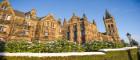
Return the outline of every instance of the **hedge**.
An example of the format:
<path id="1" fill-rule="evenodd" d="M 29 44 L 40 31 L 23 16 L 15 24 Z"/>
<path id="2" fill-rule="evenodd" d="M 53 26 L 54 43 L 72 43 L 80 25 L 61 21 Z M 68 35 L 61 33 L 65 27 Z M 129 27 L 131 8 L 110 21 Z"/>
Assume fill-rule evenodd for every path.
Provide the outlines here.
<path id="1" fill-rule="evenodd" d="M 71 42 L 67 40 L 59 40 L 53 41 L 42 43 L 29 43 L 28 41 L 24 40 L 12 40 L 14 41 L 0 42 L 0 52 L 27 52 L 42 53 L 46 53 L 44 52 L 50 53 L 54 53 L 58 52 L 56 53 L 63 52 L 89 52 L 98 51 L 99 49 L 110 48 L 118 48 L 123 47 L 122 45 L 114 42 L 104 41 L 93 41 L 87 42 L 84 44 L 80 44 L 73 42 Z"/>

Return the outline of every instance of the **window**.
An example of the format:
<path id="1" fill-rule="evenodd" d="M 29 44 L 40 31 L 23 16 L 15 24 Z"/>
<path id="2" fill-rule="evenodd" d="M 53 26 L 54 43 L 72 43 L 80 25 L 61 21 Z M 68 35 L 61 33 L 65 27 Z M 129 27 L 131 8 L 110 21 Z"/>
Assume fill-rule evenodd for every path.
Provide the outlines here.
<path id="1" fill-rule="evenodd" d="M 111 24 L 111 27 L 114 28 L 113 24 Z"/>
<path id="2" fill-rule="evenodd" d="M 6 19 L 6 14 L 3 14 L 2 17 L 2 19 Z"/>
<path id="3" fill-rule="evenodd" d="M 74 31 L 74 41 L 77 42 L 77 33 L 78 32 Z"/>
<path id="4" fill-rule="evenodd" d="M 4 26 L 0 26 L 0 32 L 3 32 L 4 30 Z"/>
<path id="5" fill-rule="evenodd" d="M 77 24 L 74 24 L 74 31 L 77 31 Z"/>
<path id="6" fill-rule="evenodd" d="M 31 24 L 31 22 L 28 22 L 28 26 L 32 25 Z"/>
<path id="7" fill-rule="evenodd" d="M 70 35 L 68 31 L 67 33 L 67 37 L 69 41 L 70 37 L 69 39 Z"/>
<path id="8" fill-rule="evenodd" d="M 30 15 L 26 15 L 25 17 L 26 19 L 30 19 Z"/>
<path id="9" fill-rule="evenodd" d="M 7 20 L 8 15 L 6 13 L 4 19 Z"/>
<path id="10" fill-rule="evenodd" d="M 2 8 L 3 10 L 7 10 L 7 7 L 3 5 Z"/>
<path id="11" fill-rule="evenodd" d="M 53 25 L 52 21 L 50 26 L 52 29 L 52 23 Z"/>
<path id="12" fill-rule="evenodd" d="M 111 27 L 109 24 L 108 26 L 109 30 Z"/>
<path id="13" fill-rule="evenodd" d="M 24 35 L 28 35 L 29 31 L 28 30 L 24 30 L 21 34 Z"/>
<path id="14" fill-rule="evenodd" d="M 11 15 L 8 15 L 6 19 L 7 20 L 11 20 Z"/>
<path id="15" fill-rule="evenodd" d="M 50 23 L 48 22 L 47 21 L 48 27 L 50 27 Z"/>
<path id="16" fill-rule="evenodd" d="M 112 24 L 111 23 L 112 32 L 116 32 L 114 30 L 114 25 Z"/>
<path id="17" fill-rule="evenodd" d="M 85 36 L 85 31 L 81 31 L 81 35 L 84 36 Z"/>
<path id="18" fill-rule="evenodd" d="M 70 26 L 68 26 L 68 31 L 70 31 Z"/>
<path id="19" fill-rule="evenodd" d="M 54 22 L 52 25 L 53 29 L 54 27 Z"/>
<path id="20" fill-rule="evenodd" d="M 2 19 L 2 14 L 0 14 L 0 19 Z"/>
<path id="21" fill-rule="evenodd" d="M 45 36 L 48 36 L 48 32 L 45 32 Z"/>
<path id="22" fill-rule="evenodd" d="M 84 25 L 80 24 L 81 30 L 84 30 Z"/>

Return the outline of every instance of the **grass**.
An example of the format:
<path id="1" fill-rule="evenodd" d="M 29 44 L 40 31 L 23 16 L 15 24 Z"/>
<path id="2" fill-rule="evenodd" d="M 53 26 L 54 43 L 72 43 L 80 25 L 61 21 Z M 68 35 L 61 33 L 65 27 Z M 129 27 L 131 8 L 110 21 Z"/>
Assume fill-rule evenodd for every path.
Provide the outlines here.
<path id="1" fill-rule="evenodd" d="M 139 60 L 136 58 L 138 58 L 137 54 L 138 50 L 136 49 L 129 49 L 129 50 L 115 51 L 110 51 L 106 52 L 105 51 L 106 55 L 92 55 L 78 56 L 72 56 L 58 57 L 8 57 L 10 56 L 2 57 L 1 55 L 0 60 Z"/>

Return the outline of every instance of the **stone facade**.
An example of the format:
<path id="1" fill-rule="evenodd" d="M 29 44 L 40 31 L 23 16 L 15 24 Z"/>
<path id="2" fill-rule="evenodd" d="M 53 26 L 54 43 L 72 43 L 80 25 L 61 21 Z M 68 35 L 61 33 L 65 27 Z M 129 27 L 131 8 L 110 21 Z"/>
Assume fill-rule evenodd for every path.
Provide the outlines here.
<path id="1" fill-rule="evenodd" d="M 67 37 L 68 40 L 75 42 L 81 43 L 85 43 L 87 41 L 95 40 L 99 40 L 103 41 L 101 40 L 111 41 L 115 41 L 119 42 L 120 40 L 117 29 L 116 24 L 114 18 L 110 15 L 108 11 L 106 11 L 105 16 L 103 19 L 106 29 L 106 32 L 104 33 L 99 32 L 97 28 L 96 23 L 93 19 L 93 22 L 92 23 L 88 21 L 88 20 L 85 14 L 84 13 L 82 18 L 81 18 L 77 16 L 76 17 L 74 13 L 73 15 L 69 21 L 64 20 L 63 25 L 64 25 L 63 28 L 65 31 L 65 32 L 64 36 Z"/>
<path id="2" fill-rule="evenodd" d="M 68 20 L 64 19 L 63 25 L 59 19 L 55 19 L 53 15 L 52 14 L 48 14 L 47 16 L 39 18 L 40 17 L 37 17 L 36 11 L 37 10 L 33 9 L 31 11 L 24 13 L 26 12 L 23 12 L 16 10 L 13 9 L 10 4 L 7 0 L 3 0 L 0 4 L 0 40 L 12 40 L 12 39 L 16 40 L 24 39 L 30 41 L 36 40 L 43 41 L 53 40 L 62 39 L 67 39 L 73 42 L 81 43 L 85 43 L 86 41 L 97 40 L 103 40 L 116 41 L 120 41 L 120 40 L 116 24 L 113 16 L 112 16 L 107 10 L 103 19 L 105 25 L 106 31 L 107 32 L 102 33 L 98 31 L 96 24 L 96 23 L 93 19 L 93 22 L 92 23 L 88 21 L 88 19 L 84 13 L 83 16 L 83 17 L 76 16 L 75 14 Z"/>

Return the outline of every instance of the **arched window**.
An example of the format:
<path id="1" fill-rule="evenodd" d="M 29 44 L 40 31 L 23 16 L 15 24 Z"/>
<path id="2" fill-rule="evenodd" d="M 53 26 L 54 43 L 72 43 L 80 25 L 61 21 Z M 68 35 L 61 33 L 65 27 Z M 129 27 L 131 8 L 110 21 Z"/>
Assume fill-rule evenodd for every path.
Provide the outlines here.
<path id="1" fill-rule="evenodd" d="M 109 30 L 111 27 L 109 24 L 108 26 Z"/>
<path id="2" fill-rule="evenodd" d="M 0 28 L 0 32 L 3 32 L 4 30 L 4 26 L 1 25 Z"/>
<path id="3" fill-rule="evenodd" d="M 112 23 L 111 26 L 112 32 L 116 32 L 114 30 L 114 25 Z"/>
<path id="4" fill-rule="evenodd" d="M 80 24 L 80 25 L 82 32 L 84 29 L 84 25 L 82 24 Z"/>
<path id="5" fill-rule="evenodd" d="M 74 31 L 77 31 L 77 24 L 74 24 Z"/>
<path id="6" fill-rule="evenodd" d="M 111 28 L 114 28 L 114 26 L 115 25 L 111 24 Z"/>
<path id="7" fill-rule="evenodd" d="M 68 26 L 68 31 L 70 31 L 70 26 Z"/>

